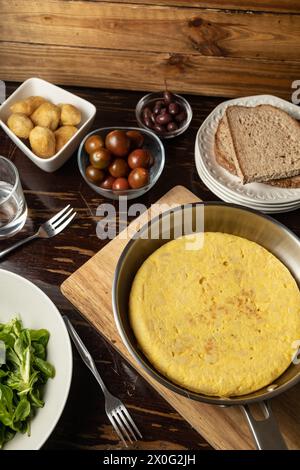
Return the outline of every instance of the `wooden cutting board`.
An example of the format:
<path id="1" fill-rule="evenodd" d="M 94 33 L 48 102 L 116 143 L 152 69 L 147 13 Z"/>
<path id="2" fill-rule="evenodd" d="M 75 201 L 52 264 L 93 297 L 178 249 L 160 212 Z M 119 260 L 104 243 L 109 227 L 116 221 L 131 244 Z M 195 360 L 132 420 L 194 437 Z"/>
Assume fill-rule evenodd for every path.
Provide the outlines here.
<path id="1" fill-rule="evenodd" d="M 144 372 L 133 358 L 128 353 L 117 331 L 112 313 L 111 296 L 112 283 L 115 267 L 120 255 L 128 240 L 139 227 L 149 220 L 147 211 L 128 226 L 127 233 L 127 238 L 118 237 L 111 241 L 64 282 L 61 287 L 62 292 L 79 311 L 115 348 L 161 395 L 168 402 L 216 449 L 254 449 L 253 441 L 243 415 L 239 407 L 221 408 L 216 406 L 199 403 L 176 394 L 158 383 Z M 282 432 L 290 449 L 300 449 L 300 414 L 299 385 L 272 401 L 272 406 L 279 423 Z M 182 186 L 176 186 L 156 202 L 177 205 L 200 201 L 195 195 Z M 157 216 L 157 208 L 152 206 L 151 217 Z"/>

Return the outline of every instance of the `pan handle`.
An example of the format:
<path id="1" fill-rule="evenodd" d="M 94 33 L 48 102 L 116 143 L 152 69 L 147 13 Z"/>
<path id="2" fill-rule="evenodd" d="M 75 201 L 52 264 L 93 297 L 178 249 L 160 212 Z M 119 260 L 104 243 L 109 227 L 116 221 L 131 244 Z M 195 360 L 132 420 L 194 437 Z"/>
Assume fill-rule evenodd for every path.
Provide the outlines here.
<path id="1" fill-rule="evenodd" d="M 246 417 L 249 426 L 255 441 L 256 448 L 259 450 L 289 450 L 282 436 L 275 418 L 272 412 L 269 402 L 263 402 L 265 401 L 259 403 L 264 415 L 265 419 L 260 420 L 256 420 L 253 415 L 248 404 L 241 407 Z"/>

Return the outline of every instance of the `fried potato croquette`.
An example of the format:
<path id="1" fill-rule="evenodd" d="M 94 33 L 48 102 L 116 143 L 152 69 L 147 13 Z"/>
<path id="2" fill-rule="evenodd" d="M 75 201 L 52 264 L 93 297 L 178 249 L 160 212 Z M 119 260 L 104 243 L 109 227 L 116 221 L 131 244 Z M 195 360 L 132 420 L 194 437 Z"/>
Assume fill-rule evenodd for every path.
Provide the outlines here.
<path id="1" fill-rule="evenodd" d="M 7 123 L 8 126 L 15 135 L 20 138 L 27 139 L 29 136 L 30 132 L 33 128 L 34 127 L 32 122 L 28 116 L 27 116 L 23 113 L 14 113 L 9 116 Z"/>
<path id="2" fill-rule="evenodd" d="M 56 154 L 74 135 L 78 129 L 76 126 L 81 122 L 81 111 L 73 105 L 69 104 L 62 104 L 56 105 L 41 96 L 30 96 L 12 104 L 10 108 L 12 112 L 7 121 L 7 125 L 16 136 L 23 139 L 28 139 L 32 150 L 36 155 L 42 158 L 49 158 Z"/>
<path id="3" fill-rule="evenodd" d="M 13 114 L 14 113 L 22 113 L 28 116 L 29 116 L 42 104 L 47 101 L 42 97 L 38 96 L 31 96 L 27 98 L 26 99 L 15 102 L 10 108 Z"/>
<path id="4" fill-rule="evenodd" d="M 48 128 L 39 126 L 35 126 L 32 130 L 29 135 L 29 139 L 32 150 L 36 155 L 42 158 L 49 158 L 53 156 L 56 152 L 55 148 L 56 146 L 55 137 L 54 133 Z"/>
<path id="5" fill-rule="evenodd" d="M 58 152 L 73 136 L 77 131 L 78 130 L 75 126 L 67 125 L 59 128 L 54 132 L 56 141 L 56 152 Z"/>
<path id="6" fill-rule="evenodd" d="M 59 107 L 49 102 L 45 102 L 38 107 L 31 116 L 33 123 L 37 126 L 45 127 L 51 129 L 49 130 L 55 131 L 59 124 L 61 113 L 61 111 Z"/>
<path id="7" fill-rule="evenodd" d="M 79 124 L 81 120 L 81 112 L 74 106 L 70 104 L 60 104 L 61 112 L 61 123 L 63 126 L 68 125 L 75 126 Z"/>
<path id="8" fill-rule="evenodd" d="M 34 112 L 40 105 L 44 103 L 49 102 L 49 101 L 44 98 L 40 96 L 31 96 L 27 98 L 32 107 L 32 112 Z"/>

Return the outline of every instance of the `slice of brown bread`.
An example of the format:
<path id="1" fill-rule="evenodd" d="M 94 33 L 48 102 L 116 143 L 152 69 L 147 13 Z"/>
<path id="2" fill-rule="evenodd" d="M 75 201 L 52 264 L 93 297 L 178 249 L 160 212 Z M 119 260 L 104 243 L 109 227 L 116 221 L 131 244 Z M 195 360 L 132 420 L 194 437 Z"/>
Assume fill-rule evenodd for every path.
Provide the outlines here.
<path id="1" fill-rule="evenodd" d="M 264 184 L 268 184 L 270 185 L 279 187 L 284 188 L 291 188 L 293 189 L 300 188 L 300 175 L 299 175 L 297 176 L 296 176 L 288 178 L 284 178 L 276 180 L 268 181 Z"/>
<path id="2" fill-rule="evenodd" d="M 218 164 L 231 173 L 236 175 L 237 174 L 234 162 L 234 158 L 233 155 L 235 152 L 228 123 L 226 112 L 219 122 L 219 124 L 215 136 L 215 157 Z M 271 184 L 269 185 L 285 188 L 300 188 L 300 175 L 298 176 L 263 182 L 266 184 Z"/>
<path id="3" fill-rule="evenodd" d="M 217 163 L 231 173 L 236 175 L 237 174 L 235 166 L 234 158 L 233 156 L 235 152 L 229 128 L 227 118 L 225 113 L 220 121 L 216 132 L 215 139 L 215 155 Z"/>
<path id="4" fill-rule="evenodd" d="M 300 148 L 299 144 L 300 136 L 300 126 L 298 121 L 285 112 L 270 105 L 261 105 L 256 107 L 234 106 L 228 107 L 226 111 L 230 131 L 235 151 L 234 155 L 235 165 L 238 174 L 244 183 L 255 182 L 261 182 L 295 176 L 300 174 Z"/>

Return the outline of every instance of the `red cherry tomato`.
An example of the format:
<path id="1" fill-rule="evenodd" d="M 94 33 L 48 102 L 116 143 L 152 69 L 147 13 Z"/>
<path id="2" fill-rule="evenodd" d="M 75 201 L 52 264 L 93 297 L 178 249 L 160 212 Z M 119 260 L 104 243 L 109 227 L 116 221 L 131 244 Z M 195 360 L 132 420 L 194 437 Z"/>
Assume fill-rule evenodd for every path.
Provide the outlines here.
<path id="1" fill-rule="evenodd" d="M 117 191 L 121 191 L 128 190 L 129 188 L 129 184 L 127 178 L 116 178 L 112 186 L 112 189 Z"/>
<path id="2" fill-rule="evenodd" d="M 139 168 L 140 167 L 145 168 L 149 167 L 151 156 L 150 152 L 148 150 L 142 149 L 137 149 L 135 150 L 129 154 L 128 161 L 128 165 L 129 165 L 131 169 Z"/>
<path id="3" fill-rule="evenodd" d="M 106 148 L 112 152 L 115 156 L 123 158 L 127 156 L 129 152 L 130 148 L 131 142 L 129 138 L 124 131 L 120 130 L 114 130 L 107 135 L 105 140 L 105 144 Z"/>
<path id="4" fill-rule="evenodd" d="M 101 136 L 95 135 L 91 135 L 85 142 L 84 147 L 87 153 L 90 154 L 95 151 L 100 149 L 104 147 L 104 141 Z"/>
<path id="5" fill-rule="evenodd" d="M 103 189 L 107 189 L 111 190 L 115 179 L 113 176 L 107 176 L 104 180 L 100 185 L 101 188 Z"/>
<path id="6" fill-rule="evenodd" d="M 142 133 L 138 131 L 132 130 L 131 131 L 127 131 L 126 134 L 129 138 L 131 142 L 131 148 L 133 149 L 142 147 L 144 142 L 144 137 Z"/>
<path id="7" fill-rule="evenodd" d="M 136 189 L 138 189 L 148 184 L 149 182 L 149 172 L 147 169 L 143 168 L 134 168 L 130 173 L 128 177 L 128 181 L 131 188 Z"/>
<path id="8" fill-rule="evenodd" d="M 109 169 L 109 172 L 113 177 L 118 178 L 127 176 L 129 172 L 129 168 L 127 163 L 126 160 L 119 158 L 117 158 L 111 163 L 108 169 Z"/>
<path id="9" fill-rule="evenodd" d="M 108 167 L 111 161 L 112 154 L 111 153 L 108 149 L 104 148 L 101 148 L 91 153 L 89 159 L 92 166 L 99 169 L 103 169 Z"/>
<path id="10" fill-rule="evenodd" d="M 102 182 L 103 181 L 105 176 L 104 172 L 100 169 L 95 168 L 91 165 L 86 168 L 86 176 L 88 180 L 94 184 L 98 184 Z"/>

